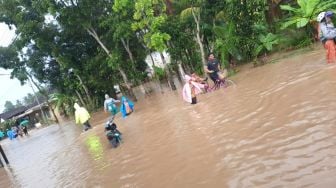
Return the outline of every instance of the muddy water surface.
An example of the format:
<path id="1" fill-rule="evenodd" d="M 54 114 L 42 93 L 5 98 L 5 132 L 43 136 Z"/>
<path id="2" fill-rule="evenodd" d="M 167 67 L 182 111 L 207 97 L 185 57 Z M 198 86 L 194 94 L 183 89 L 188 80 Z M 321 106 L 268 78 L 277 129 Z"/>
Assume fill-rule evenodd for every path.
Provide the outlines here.
<path id="1" fill-rule="evenodd" d="M 158 187 L 280 187 L 335 187 L 336 183 L 336 65 L 325 65 L 324 50 L 316 50 L 299 56 L 284 59 L 279 63 L 242 71 L 233 79 L 238 85 L 200 96 L 198 105 L 192 106 L 182 101 L 180 93 L 166 92 L 162 94 L 156 94 L 137 103 L 135 113 L 125 119 L 117 118 L 116 122 L 124 136 L 124 143 L 118 149 L 112 149 L 104 137 L 103 128 L 107 115 L 103 113 L 96 113 L 91 123 L 96 127 L 81 135 L 81 128 L 70 123 L 60 126 L 52 126 L 32 132 L 30 137 L 20 139 L 10 142 L 6 140 L 1 143 L 5 148 L 11 163 L 10 167 L 0 170 L 0 187 L 12 186 L 17 187 Z"/>

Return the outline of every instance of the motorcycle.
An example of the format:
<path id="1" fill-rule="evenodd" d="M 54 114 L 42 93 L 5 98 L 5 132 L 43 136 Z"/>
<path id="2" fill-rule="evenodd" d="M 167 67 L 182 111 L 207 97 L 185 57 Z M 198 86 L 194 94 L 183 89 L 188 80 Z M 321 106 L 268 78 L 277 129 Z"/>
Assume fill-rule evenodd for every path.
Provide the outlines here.
<path id="1" fill-rule="evenodd" d="M 114 148 L 118 147 L 122 141 L 122 133 L 117 129 L 117 125 L 113 122 L 113 118 L 106 123 L 105 128 L 106 136 L 109 141 Z"/>

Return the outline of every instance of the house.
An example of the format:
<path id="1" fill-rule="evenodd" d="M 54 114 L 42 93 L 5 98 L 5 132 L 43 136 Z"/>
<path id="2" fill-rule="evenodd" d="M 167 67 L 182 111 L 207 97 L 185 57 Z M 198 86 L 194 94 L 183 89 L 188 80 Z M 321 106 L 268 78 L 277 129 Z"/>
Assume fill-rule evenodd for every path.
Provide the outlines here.
<path id="1" fill-rule="evenodd" d="M 153 66 L 160 67 L 160 68 L 164 68 L 166 65 L 163 63 L 161 55 L 159 52 L 153 52 L 150 54 L 146 56 L 145 62 L 146 62 L 148 66 L 148 70 L 147 71 L 153 74 L 154 73 Z M 169 64 L 171 61 L 169 53 L 165 52 L 162 53 L 162 54 L 167 64 Z"/>
<path id="2" fill-rule="evenodd" d="M 49 108 L 46 102 L 39 104 L 36 102 L 35 102 L 32 104 L 16 108 L 7 112 L 0 114 L 0 118 L 1 122 L 12 119 L 20 121 L 20 120 L 24 118 L 29 120 L 32 124 L 34 124 L 41 121 L 43 116 L 43 113 L 49 120 L 51 117 Z M 42 108 L 42 112 L 41 110 Z"/>

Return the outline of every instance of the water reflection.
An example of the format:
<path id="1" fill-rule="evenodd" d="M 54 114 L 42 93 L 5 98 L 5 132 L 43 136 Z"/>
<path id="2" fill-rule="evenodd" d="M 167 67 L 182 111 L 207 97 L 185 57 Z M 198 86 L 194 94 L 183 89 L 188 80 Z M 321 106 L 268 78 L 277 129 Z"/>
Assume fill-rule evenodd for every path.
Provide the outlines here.
<path id="1" fill-rule="evenodd" d="M 100 137 L 93 134 L 91 134 L 85 138 L 85 144 L 87 147 L 90 154 L 92 160 L 95 161 L 96 165 L 96 168 L 103 170 L 109 166 L 110 166 L 110 164 L 108 160 L 106 158 L 104 152 L 104 147 L 102 143 L 101 142 Z M 106 141 L 105 139 L 104 141 Z"/>
<path id="2" fill-rule="evenodd" d="M 85 143 L 88 148 L 89 151 L 93 159 L 93 160 L 97 161 L 103 159 L 103 156 L 104 152 L 103 147 L 98 136 L 93 135 L 89 135 L 85 140 Z"/>

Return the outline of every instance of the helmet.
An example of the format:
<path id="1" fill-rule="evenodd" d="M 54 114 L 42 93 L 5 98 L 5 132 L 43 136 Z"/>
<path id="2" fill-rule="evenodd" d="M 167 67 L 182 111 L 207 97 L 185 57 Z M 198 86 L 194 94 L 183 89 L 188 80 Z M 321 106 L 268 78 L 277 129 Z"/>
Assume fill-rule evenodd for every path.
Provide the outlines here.
<path id="1" fill-rule="evenodd" d="M 325 18 L 325 16 L 326 12 L 321 12 L 317 17 L 317 21 L 320 22 Z"/>
<path id="2" fill-rule="evenodd" d="M 329 11 L 325 12 L 325 17 L 332 17 L 334 13 L 332 11 Z"/>
<path id="3" fill-rule="evenodd" d="M 110 118 L 105 124 L 105 128 L 108 127 L 109 127 L 114 124 L 114 117 Z"/>

